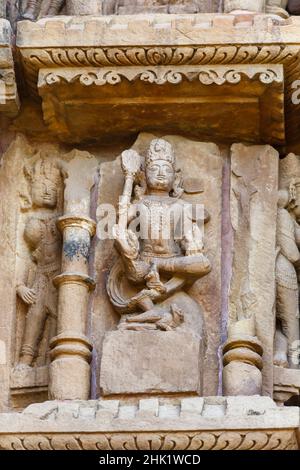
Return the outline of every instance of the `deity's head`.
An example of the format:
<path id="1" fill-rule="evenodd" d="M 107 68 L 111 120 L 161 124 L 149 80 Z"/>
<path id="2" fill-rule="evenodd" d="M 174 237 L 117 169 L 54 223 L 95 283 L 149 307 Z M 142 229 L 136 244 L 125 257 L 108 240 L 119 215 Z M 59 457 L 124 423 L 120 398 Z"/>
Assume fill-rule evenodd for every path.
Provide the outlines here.
<path id="1" fill-rule="evenodd" d="M 175 154 L 172 145 L 164 139 L 155 139 L 151 141 L 146 158 L 146 181 L 149 189 L 170 192 L 172 189 L 174 184 L 176 171 L 175 170 Z"/>
<path id="2" fill-rule="evenodd" d="M 34 167 L 31 173 L 31 179 L 32 183 L 31 190 L 32 203 L 37 207 L 44 207 L 52 209 L 56 207 L 58 203 L 58 191 L 60 180 L 60 171 L 56 164 L 52 162 L 48 162 L 42 159 L 37 162 Z"/>

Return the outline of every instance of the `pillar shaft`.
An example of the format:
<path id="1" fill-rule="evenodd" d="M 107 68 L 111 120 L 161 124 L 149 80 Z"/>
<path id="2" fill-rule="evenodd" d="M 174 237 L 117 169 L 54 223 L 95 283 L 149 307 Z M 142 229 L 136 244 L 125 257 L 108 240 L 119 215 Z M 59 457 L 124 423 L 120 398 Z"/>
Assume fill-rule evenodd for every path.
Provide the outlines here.
<path id="1" fill-rule="evenodd" d="M 51 342 L 50 393 L 50 397 L 54 399 L 88 399 L 90 391 L 90 369 L 89 364 L 91 360 L 92 345 L 86 336 L 87 315 L 89 295 L 94 286 L 94 282 L 88 275 L 88 262 L 91 238 L 94 234 L 96 224 L 88 218 L 69 216 L 60 218 L 58 224 L 63 234 L 63 256 L 62 261 L 63 273 L 55 278 L 54 282 L 59 291 L 57 336 Z"/>
<path id="2" fill-rule="evenodd" d="M 53 338 L 50 344 L 50 355 L 51 361 L 50 370 L 49 397 L 56 400 L 78 399 L 87 400 L 90 394 L 90 364 L 92 356 L 92 345 L 86 335 L 87 327 L 89 295 L 95 284 L 89 275 L 89 261 L 91 240 L 96 231 L 96 223 L 89 217 L 90 205 L 90 191 L 93 185 L 97 163 L 93 157 L 85 152 L 74 151 L 75 158 L 66 165 L 65 172 L 67 176 L 65 182 L 65 215 L 58 220 L 58 225 L 63 237 L 62 273 L 53 280 L 59 292 L 58 303 L 57 336 Z"/>

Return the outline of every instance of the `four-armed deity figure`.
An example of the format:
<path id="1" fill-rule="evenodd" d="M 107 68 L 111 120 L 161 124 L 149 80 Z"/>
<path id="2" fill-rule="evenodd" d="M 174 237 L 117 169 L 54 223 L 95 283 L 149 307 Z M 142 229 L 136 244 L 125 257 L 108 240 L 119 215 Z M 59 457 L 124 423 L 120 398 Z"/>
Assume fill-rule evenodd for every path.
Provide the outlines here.
<path id="1" fill-rule="evenodd" d="M 184 312 L 176 306 L 176 300 L 170 304 L 170 308 L 160 307 L 160 303 L 196 280 L 210 272 L 210 262 L 203 253 L 203 234 L 192 214 L 191 207 L 180 198 L 183 192 L 180 173 L 176 171 L 175 153 L 170 143 L 162 139 L 155 139 L 150 144 L 145 160 L 144 171 L 140 171 L 142 158 L 133 149 L 122 153 L 122 164 L 125 175 L 125 184 L 119 207 L 119 221 L 114 230 L 115 246 L 121 257 L 111 272 L 108 283 L 108 293 L 113 304 L 123 316 L 120 327 L 130 329 L 157 329 L 166 330 L 174 328 L 184 321 Z M 121 284 L 124 275 L 131 285 L 136 287 L 136 294 L 128 297 L 123 295 Z M 140 238 L 130 229 L 130 225 L 139 214 Z M 135 199 L 131 199 L 134 185 Z M 178 224 L 181 230 L 177 235 Z M 134 184 L 139 180 L 140 184 Z"/>

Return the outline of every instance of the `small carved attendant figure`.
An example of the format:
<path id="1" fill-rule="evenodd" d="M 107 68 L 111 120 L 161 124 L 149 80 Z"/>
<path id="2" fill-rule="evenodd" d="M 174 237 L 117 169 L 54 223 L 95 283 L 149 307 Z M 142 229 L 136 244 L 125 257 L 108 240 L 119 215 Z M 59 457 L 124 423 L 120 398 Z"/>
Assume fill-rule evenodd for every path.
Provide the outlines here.
<path id="1" fill-rule="evenodd" d="M 177 308 L 175 299 L 168 309 L 160 307 L 160 303 L 182 289 L 187 283 L 191 283 L 210 272 L 210 263 L 203 253 L 203 234 L 193 218 L 189 205 L 180 199 L 183 192 L 180 173 L 176 171 L 174 151 L 170 143 L 162 139 L 155 139 L 151 143 L 145 159 L 145 173 L 140 174 L 141 157 L 133 149 L 122 153 L 122 164 L 125 175 L 125 185 L 119 208 L 119 222 L 115 229 L 115 244 L 123 262 L 118 261 L 110 274 L 108 285 L 108 292 L 112 302 L 122 314 L 131 314 L 124 317 L 120 327 L 128 329 L 155 329 L 168 330 L 180 325 L 184 318 L 184 312 Z M 129 298 L 123 297 L 119 281 L 124 275 L 132 285 L 137 286 L 137 293 Z M 141 237 L 140 243 L 135 233 L 127 227 L 136 217 L 138 213 Z M 136 201 L 130 202 L 134 182 L 139 177 L 141 184 L 135 187 Z M 176 235 L 178 221 L 182 230 L 181 234 Z"/>
<path id="2" fill-rule="evenodd" d="M 300 256 L 299 252 L 300 240 L 300 227 L 298 223 L 300 219 L 300 179 L 291 181 L 288 189 L 279 191 L 279 195 L 277 219 L 277 238 L 278 254 L 276 264 L 276 310 L 277 328 L 275 342 L 275 352 L 274 363 L 279 366 L 297 368 L 297 359 L 294 354 L 297 354 L 299 337 L 299 297 L 298 290 L 297 271 L 300 267 Z"/>
<path id="3" fill-rule="evenodd" d="M 61 185 L 61 176 L 59 167 L 56 163 L 48 162 L 42 159 L 37 162 L 32 170 L 25 167 L 25 174 L 31 182 L 31 191 L 32 207 L 38 210 L 45 209 L 45 215 L 29 216 L 25 224 L 24 238 L 29 248 L 35 268 L 29 272 L 27 281 L 19 283 L 17 287 L 17 295 L 28 307 L 22 344 L 18 367 L 27 366 L 32 366 L 37 354 L 40 342 L 43 336 L 47 316 L 56 317 L 57 303 L 57 292 L 51 280 L 60 273 L 61 245 L 60 236 L 56 226 L 56 216 L 46 211 L 55 210 L 59 204 L 59 185 Z"/>

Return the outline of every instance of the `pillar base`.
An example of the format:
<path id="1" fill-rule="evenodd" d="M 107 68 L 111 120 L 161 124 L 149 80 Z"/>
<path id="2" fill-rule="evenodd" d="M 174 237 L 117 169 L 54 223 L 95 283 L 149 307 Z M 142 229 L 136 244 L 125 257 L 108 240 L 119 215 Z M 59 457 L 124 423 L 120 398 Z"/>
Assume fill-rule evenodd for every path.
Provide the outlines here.
<path id="1" fill-rule="evenodd" d="M 86 337 L 82 335 L 69 334 L 65 334 L 54 337 L 50 343 L 51 349 L 50 356 L 52 361 L 50 366 L 49 377 L 49 398 L 59 400 L 76 400 L 74 399 L 88 400 L 90 393 L 90 365 L 92 354 L 92 345 Z"/>

